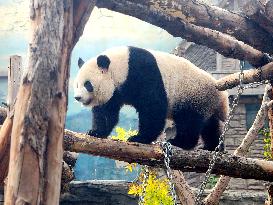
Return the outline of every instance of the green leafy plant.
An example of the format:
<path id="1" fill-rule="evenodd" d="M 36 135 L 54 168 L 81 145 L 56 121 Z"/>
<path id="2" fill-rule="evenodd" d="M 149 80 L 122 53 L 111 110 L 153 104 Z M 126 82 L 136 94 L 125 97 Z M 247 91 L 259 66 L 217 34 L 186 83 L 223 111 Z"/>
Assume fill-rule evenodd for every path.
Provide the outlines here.
<path id="1" fill-rule="evenodd" d="M 219 178 L 219 176 L 215 175 L 211 175 L 206 186 L 207 189 L 209 189 L 213 188 L 216 184 Z"/>
<path id="2" fill-rule="evenodd" d="M 173 205 L 172 197 L 170 193 L 170 189 L 168 179 L 166 178 L 158 178 L 157 173 L 155 170 L 150 169 L 149 172 L 145 191 L 144 202 L 145 205 Z M 144 176 L 141 172 L 135 182 L 131 183 L 131 184 L 129 188 L 128 194 L 138 196 L 143 195 L 142 184 L 144 180 Z M 128 138 L 139 133 L 135 130 L 126 130 L 120 127 L 115 128 L 116 135 L 111 136 L 111 138 L 115 140 L 126 141 L 128 140 Z M 137 165 L 136 163 L 132 163 L 125 166 L 126 171 L 131 172 L 135 169 L 136 169 Z"/>
<path id="3" fill-rule="evenodd" d="M 268 160 L 272 160 L 273 158 L 271 148 L 271 139 L 270 132 L 268 128 L 264 128 L 260 130 L 259 134 L 263 135 L 264 137 L 263 142 L 264 140 L 265 145 L 263 146 L 264 150 L 264 153 L 263 154 L 265 159 Z"/>

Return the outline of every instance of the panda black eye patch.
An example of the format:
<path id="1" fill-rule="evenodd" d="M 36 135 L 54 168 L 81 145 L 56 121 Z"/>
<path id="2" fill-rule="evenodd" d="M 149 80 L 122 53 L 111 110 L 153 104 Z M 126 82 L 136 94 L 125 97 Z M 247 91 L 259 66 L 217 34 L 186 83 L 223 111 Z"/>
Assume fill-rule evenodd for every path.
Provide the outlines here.
<path id="1" fill-rule="evenodd" d="M 93 87 L 90 81 L 86 81 L 84 84 L 84 86 L 88 92 L 93 92 Z"/>

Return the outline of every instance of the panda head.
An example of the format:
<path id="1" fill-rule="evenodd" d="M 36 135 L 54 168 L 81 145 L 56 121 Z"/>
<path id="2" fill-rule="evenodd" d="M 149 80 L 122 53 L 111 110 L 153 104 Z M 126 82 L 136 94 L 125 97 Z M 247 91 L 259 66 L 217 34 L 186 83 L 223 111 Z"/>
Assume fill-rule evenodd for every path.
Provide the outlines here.
<path id="1" fill-rule="evenodd" d="M 111 72 L 109 72 L 111 61 L 107 55 L 99 55 L 97 58 L 93 58 L 86 62 L 79 58 L 78 65 L 80 69 L 75 79 L 74 84 L 74 98 L 85 106 L 89 106 L 91 107 L 103 104 L 110 100 L 114 92 L 115 88 L 114 82 L 112 78 Z"/>

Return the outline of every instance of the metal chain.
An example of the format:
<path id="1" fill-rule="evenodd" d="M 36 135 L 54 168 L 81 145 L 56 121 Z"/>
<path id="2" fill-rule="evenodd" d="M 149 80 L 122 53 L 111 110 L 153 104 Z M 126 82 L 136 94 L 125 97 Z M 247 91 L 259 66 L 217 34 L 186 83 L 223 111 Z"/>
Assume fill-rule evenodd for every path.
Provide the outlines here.
<path id="1" fill-rule="evenodd" d="M 171 169 L 169 165 L 170 165 L 170 159 L 173 154 L 172 151 L 172 145 L 168 142 L 163 142 L 162 141 L 161 146 L 163 150 L 164 158 L 164 162 L 166 169 L 166 174 L 167 176 L 170 189 L 170 192 L 173 200 L 173 204 L 175 205 L 177 204 L 176 201 L 177 198 L 173 181 L 173 178 Z"/>
<path id="2" fill-rule="evenodd" d="M 228 130 L 229 130 L 230 124 L 231 119 L 234 117 L 235 113 L 235 109 L 238 105 L 239 104 L 239 100 L 245 89 L 251 88 L 255 88 L 268 82 L 269 81 L 254 82 L 249 84 L 243 87 L 244 71 L 243 73 L 244 61 L 240 66 L 239 83 L 240 83 L 237 90 L 237 94 L 233 100 L 229 114 L 227 120 L 225 121 L 223 131 L 219 138 L 219 143 L 215 150 L 207 171 L 205 174 L 205 178 L 201 184 L 196 198 L 195 200 L 195 204 L 197 205 L 201 205 L 202 203 L 201 198 L 205 189 L 206 185 L 208 182 L 217 159 L 223 149 L 222 149 L 224 146 L 225 136 Z M 170 164 L 170 158 L 172 155 L 172 145 L 168 142 L 162 142 L 161 146 L 162 146 L 164 157 L 164 165 L 165 163 L 167 177 L 169 182 L 170 190 L 173 200 L 174 205 L 177 205 L 176 200 L 177 198 L 173 182 L 173 178 L 169 164 Z M 146 190 L 148 175 L 148 165 L 147 167 L 146 165 L 142 167 L 143 177 L 144 177 L 142 185 L 142 193 L 140 194 L 139 201 L 138 205 L 143 205 L 144 203 L 144 199 Z"/>
<path id="3" fill-rule="evenodd" d="M 147 165 L 143 165 L 145 166 L 142 166 L 142 170 L 141 173 L 143 173 L 142 191 L 141 192 L 139 196 L 139 199 L 138 204 L 140 205 L 144 205 L 144 200 L 146 192 L 147 182 L 149 175 L 149 170 Z"/>
<path id="4" fill-rule="evenodd" d="M 204 191 L 210 177 L 212 171 L 216 162 L 217 158 L 220 154 L 224 145 L 225 136 L 227 132 L 229 129 L 231 119 L 234 117 L 235 113 L 235 109 L 237 106 L 239 102 L 239 99 L 242 94 L 244 90 L 243 83 L 243 79 L 244 75 L 243 70 L 243 65 L 240 66 L 241 73 L 240 71 L 239 78 L 240 84 L 238 87 L 237 94 L 232 103 L 231 109 L 228 116 L 227 120 L 225 121 L 223 131 L 219 138 L 219 143 L 217 147 L 216 147 L 211 161 L 209 165 L 209 167 L 206 173 L 205 174 L 205 178 L 201 184 L 196 198 L 195 200 L 195 204 L 197 205 L 201 205 L 202 203 L 201 197 L 202 197 Z"/>

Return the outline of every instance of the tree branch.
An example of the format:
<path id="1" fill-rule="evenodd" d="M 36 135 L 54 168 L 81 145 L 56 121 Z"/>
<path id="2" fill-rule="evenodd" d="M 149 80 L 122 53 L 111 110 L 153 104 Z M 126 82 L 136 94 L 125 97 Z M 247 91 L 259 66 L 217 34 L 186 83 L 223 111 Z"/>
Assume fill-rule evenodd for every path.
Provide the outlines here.
<path id="1" fill-rule="evenodd" d="M 0 130 L 0 165 L 1 163 L 0 170 L 0 186 L 1 188 L 4 184 L 4 181 L 8 173 L 9 160 L 10 146 L 10 137 L 12 129 L 13 121 L 12 119 L 8 118 L 6 118 L 3 125 Z"/>
<path id="2" fill-rule="evenodd" d="M 269 0 L 266 5 L 265 8 L 265 12 L 267 17 L 272 21 L 273 21 L 273 0 Z"/>
<path id="3" fill-rule="evenodd" d="M 245 13 L 247 17 L 248 17 L 257 23 L 263 28 L 267 31 L 272 35 L 273 35 L 273 18 L 272 21 L 266 16 L 265 7 L 260 1 L 256 0 L 244 0 L 243 12 Z"/>
<path id="4" fill-rule="evenodd" d="M 164 29 L 174 36 L 184 38 L 189 41 L 192 41 L 198 44 L 203 45 L 215 50 L 223 55 L 227 57 L 235 58 L 241 60 L 246 60 L 256 67 L 262 66 L 269 62 L 268 58 L 266 55 L 250 46 L 239 41 L 232 37 L 216 31 L 206 28 L 201 27 L 188 23 L 182 21 L 177 18 L 172 16 L 165 12 L 160 10 L 157 10 L 148 6 L 149 2 L 154 2 L 152 1 L 146 1 L 142 5 L 136 2 L 124 0 L 119 1 L 115 0 L 98 0 L 96 5 L 100 8 L 105 8 L 135 17 Z"/>
<path id="5" fill-rule="evenodd" d="M 267 114 L 268 110 L 272 105 L 272 100 L 271 102 L 268 96 L 268 92 L 271 90 L 271 86 L 267 85 L 265 88 L 265 90 L 262 103 L 260 108 L 253 123 L 251 127 L 248 131 L 246 135 L 238 148 L 235 150 L 234 155 L 239 156 L 245 156 L 247 153 L 251 145 L 257 137 L 261 128 L 263 127 Z M 217 183 L 211 192 L 206 198 L 205 200 L 205 204 L 214 205 L 219 204 L 219 201 L 221 196 L 225 190 L 229 183 L 231 178 L 230 176 L 221 176 Z"/>
<path id="6" fill-rule="evenodd" d="M 244 71 L 243 83 L 246 84 L 256 82 L 260 82 L 266 80 L 272 80 L 273 78 L 273 62 L 261 67 L 261 69 L 252 69 Z M 241 73 L 237 72 L 239 73 L 235 73 L 222 78 L 217 81 L 217 85 L 216 86 L 218 90 L 223 90 L 230 89 L 239 85 L 240 83 L 239 74 Z"/>
<path id="7" fill-rule="evenodd" d="M 194 0 L 166 0 L 162 1 L 154 0 L 137 0 L 139 1 L 131 0 L 98 0 L 96 5 L 100 8 L 105 8 L 132 16 L 160 27 L 164 29 L 174 36 L 179 37 L 183 37 L 191 41 L 188 36 L 191 33 L 187 33 L 187 24 L 194 24 L 198 26 L 206 27 L 215 30 L 231 35 L 240 40 L 262 51 L 269 53 L 273 53 L 273 37 L 256 23 L 238 14 L 213 6 L 209 6 Z M 208 43 L 207 46 L 215 50 L 217 49 L 210 47 Z M 231 57 L 230 55 L 225 57 Z"/>
<path id="8" fill-rule="evenodd" d="M 73 132 L 65 129 L 64 145 L 64 149 L 70 151 L 78 152 L 106 157 L 128 162 L 130 163 L 134 162 L 151 166 L 160 167 L 164 167 L 163 159 L 164 157 L 160 145 L 148 145 L 136 143 L 114 141 L 110 139 L 102 139 L 86 136 L 88 135 Z M 215 166 L 212 173 L 226 175 L 234 177 L 249 179 L 249 178 L 253 179 L 269 181 L 273 181 L 273 162 L 255 159 L 240 157 L 228 154 L 223 154 L 217 158 Z M 187 152 L 175 147 L 173 149 L 173 155 L 171 158 L 170 167 L 173 169 L 187 171 L 204 172 L 208 169 L 209 163 L 212 158 L 213 152 L 201 150 Z"/>

